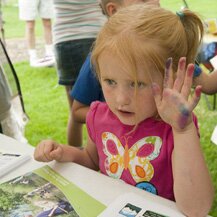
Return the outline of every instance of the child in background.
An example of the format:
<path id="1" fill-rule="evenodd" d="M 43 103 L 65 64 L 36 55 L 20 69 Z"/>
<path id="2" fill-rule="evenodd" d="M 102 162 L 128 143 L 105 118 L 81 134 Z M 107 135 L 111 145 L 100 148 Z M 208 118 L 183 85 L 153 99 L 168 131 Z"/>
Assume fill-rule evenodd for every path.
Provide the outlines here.
<path id="1" fill-rule="evenodd" d="M 100 101 L 104 101 L 104 97 L 101 88 L 100 84 L 97 79 L 94 72 L 91 67 L 90 60 L 90 54 L 86 60 L 81 69 L 79 75 L 71 92 L 71 97 L 75 99 L 72 108 L 72 112 L 75 120 L 81 123 L 85 123 L 86 119 L 86 115 L 89 109 L 91 102 L 99 100 Z M 194 80 L 193 85 L 202 85 L 202 92 L 208 94 L 213 94 L 217 93 L 217 68 L 211 73 L 208 74 L 204 72 L 198 67 L 196 67 L 194 75 Z M 133 0 L 117 1 L 101 0 L 100 3 L 105 15 L 106 14 L 109 18 L 113 14 L 120 8 L 129 5 L 133 3 L 140 3 L 141 1 L 131 1 Z M 150 0 L 148 1 L 143 1 L 142 2 L 155 4 L 156 6 L 160 6 L 159 0 Z"/>
<path id="2" fill-rule="evenodd" d="M 76 146 L 81 145 L 83 140 L 82 133 L 82 124 L 78 123 L 75 119 L 71 110 L 73 103 L 73 99 L 70 95 L 70 92 L 76 80 L 83 63 L 84 62 L 97 35 L 101 27 L 102 27 L 106 20 L 105 16 L 103 16 L 97 0 L 90 0 L 86 1 L 76 0 L 53 0 L 54 12 L 54 21 L 53 30 L 54 46 L 56 62 L 56 66 L 58 77 L 58 81 L 59 85 L 62 85 L 65 89 L 70 112 L 68 121 L 67 132 L 67 140 L 68 144 L 72 146 Z"/>
<path id="3" fill-rule="evenodd" d="M 87 117 L 88 141 L 86 147 L 82 150 L 77 148 L 59 144 L 51 140 L 42 141 L 36 148 L 34 154 L 35 160 L 47 162 L 54 160 L 62 162 L 74 162 L 95 170 L 99 170 L 104 174 L 117 179 L 122 179 L 127 183 L 149 191 L 165 198 L 176 201 L 178 208 L 187 216 L 206 216 L 212 204 L 214 193 L 208 170 L 206 166 L 200 146 L 197 121 L 193 111 L 199 101 L 201 92 L 201 86 L 197 86 L 192 97 L 190 97 L 195 58 L 203 33 L 203 24 L 196 14 L 188 10 L 175 14 L 167 10 L 157 7 L 138 4 L 120 10 L 110 18 L 98 35 L 92 54 L 92 61 L 101 85 L 106 102 L 95 102 L 91 104 Z"/>

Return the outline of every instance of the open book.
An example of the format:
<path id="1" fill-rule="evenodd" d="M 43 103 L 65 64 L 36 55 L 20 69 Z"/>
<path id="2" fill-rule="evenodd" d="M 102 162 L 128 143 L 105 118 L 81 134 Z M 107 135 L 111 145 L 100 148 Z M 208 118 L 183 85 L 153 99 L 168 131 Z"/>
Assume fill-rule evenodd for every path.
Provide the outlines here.
<path id="1" fill-rule="evenodd" d="M 21 154 L 5 152 L 0 152 L 0 177 L 1 177 L 6 174 L 12 170 L 16 168 L 31 158 L 32 157 L 28 154 Z"/>
<path id="2" fill-rule="evenodd" d="M 10 180 L 4 183 L 0 184 L 0 216 L 33 217 L 55 216 L 74 217 L 95 217 L 107 207 L 92 197 L 77 186 L 65 178 L 48 166 L 44 166 L 40 168 Z"/>

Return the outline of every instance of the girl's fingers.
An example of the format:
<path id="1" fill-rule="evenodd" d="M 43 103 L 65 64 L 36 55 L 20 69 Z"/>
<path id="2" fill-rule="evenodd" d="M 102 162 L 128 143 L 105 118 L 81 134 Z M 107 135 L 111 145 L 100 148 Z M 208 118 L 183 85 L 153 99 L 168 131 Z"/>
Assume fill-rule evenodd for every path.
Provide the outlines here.
<path id="1" fill-rule="evenodd" d="M 202 90 L 202 86 L 197 86 L 195 89 L 194 94 L 190 102 L 190 107 L 191 111 L 193 111 L 195 107 L 196 107 L 199 102 Z"/>
<path id="2" fill-rule="evenodd" d="M 173 86 L 173 79 L 172 64 L 172 58 L 168 58 L 166 62 L 165 69 L 164 84 L 164 88 L 172 88 Z"/>
<path id="3" fill-rule="evenodd" d="M 173 88 L 175 90 L 178 92 L 180 92 L 181 91 L 184 80 L 185 75 L 186 59 L 187 58 L 183 57 L 181 59 L 180 57 L 178 68 L 176 77 Z"/>
<path id="4" fill-rule="evenodd" d="M 41 141 L 41 143 L 37 145 L 34 155 L 35 159 L 40 161 L 44 161 L 43 156 L 42 158 L 43 154 L 43 148 L 44 150 L 43 145 L 43 144 Z"/>
<path id="5" fill-rule="evenodd" d="M 51 156 L 50 157 L 50 153 L 56 148 L 54 148 L 54 144 L 52 143 L 44 145 L 43 150 L 44 155 L 44 159 L 47 161 L 52 161 L 53 160 Z"/>
<path id="6" fill-rule="evenodd" d="M 37 145 L 37 146 L 34 153 L 34 158 L 37 160 L 45 162 L 49 162 L 49 161 L 53 160 L 51 156 L 50 157 L 50 153 L 55 149 L 55 144 L 51 141 L 45 140 L 41 142 Z"/>
<path id="7" fill-rule="evenodd" d="M 59 161 L 61 160 L 62 156 L 62 149 L 59 145 L 55 150 L 50 153 L 50 155 L 52 158 L 53 159 Z"/>
<path id="8" fill-rule="evenodd" d="M 189 64 L 187 68 L 186 73 L 184 80 L 184 82 L 181 89 L 181 93 L 186 100 L 188 100 L 189 95 L 191 91 L 192 83 L 193 76 L 194 70 L 194 64 Z"/>

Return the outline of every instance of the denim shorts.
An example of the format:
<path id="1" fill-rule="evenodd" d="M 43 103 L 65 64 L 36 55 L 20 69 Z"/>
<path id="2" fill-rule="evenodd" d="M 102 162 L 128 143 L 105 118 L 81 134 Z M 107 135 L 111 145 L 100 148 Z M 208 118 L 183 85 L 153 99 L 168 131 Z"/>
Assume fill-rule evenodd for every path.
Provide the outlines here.
<path id="1" fill-rule="evenodd" d="M 59 43 L 55 45 L 55 54 L 57 66 L 58 79 L 59 79 L 58 83 L 61 85 L 69 86 L 73 86 L 76 80 L 79 73 L 80 69 L 84 62 L 87 56 L 90 51 L 92 45 L 95 40 L 95 38 L 92 38 L 88 39 L 82 39 L 63 42 Z"/>

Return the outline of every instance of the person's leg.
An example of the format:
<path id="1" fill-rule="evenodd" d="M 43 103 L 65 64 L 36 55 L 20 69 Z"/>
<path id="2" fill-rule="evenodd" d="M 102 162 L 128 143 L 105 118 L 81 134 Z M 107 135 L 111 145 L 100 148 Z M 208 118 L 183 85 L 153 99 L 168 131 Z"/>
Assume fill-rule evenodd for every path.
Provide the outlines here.
<path id="1" fill-rule="evenodd" d="M 66 41 L 68 42 L 64 42 L 56 44 L 54 48 L 55 53 L 55 57 L 57 65 L 58 81 L 59 84 L 64 86 L 66 93 L 68 103 L 69 107 L 69 115 L 67 127 L 67 141 L 70 146 L 81 146 L 82 144 L 82 124 L 75 122 L 73 115 L 71 113 L 71 109 L 73 101 L 73 100 L 70 95 L 70 92 L 77 76 L 75 65 L 77 65 L 74 63 L 78 60 L 75 57 L 75 53 L 74 41 Z"/>
<path id="2" fill-rule="evenodd" d="M 52 41 L 52 28 L 51 19 L 49 18 L 42 18 L 42 20 L 44 31 L 45 49 L 45 54 L 44 58 L 40 59 L 39 62 L 39 63 L 41 67 L 45 67 L 54 66 L 55 62 L 53 46 Z"/>
<path id="3" fill-rule="evenodd" d="M 42 18 L 42 22 L 44 30 L 45 48 L 45 57 L 40 59 L 37 59 L 36 53 L 35 49 L 29 49 L 30 59 L 30 65 L 36 67 L 44 67 L 53 66 L 55 62 L 53 49 L 52 40 L 51 19 L 48 19 Z M 33 27 L 32 31 L 28 31 L 30 32 L 29 34 L 31 37 L 29 40 L 31 42 L 30 46 L 35 46 L 35 33 L 33 36 L 34 31 L 34 29 Z M 34 43 L 30 40 L 32 38 L 32 40 L 34 35 Z M 37 61 L 34 61 L 34 57 L 35 59 Z M 30 24 L 29 27 L 31 27 Z M 30 34 L 31 33 L 33 34 Z"/>
<path id="4" fill-rule="evenodd" d="M 71 111 L 73 100 L 70 95 L 70 91 L 76 80 L 81 67 L 87 56 L 90 51 L 91 46 L 95 39 L 80 39 L 78 40 L 68 41 L 56 44 L 55 47 L 55 53 L 56 57 L 57 69 L 59 80 L 59 84 L 65 86 L 70 112 L 67 132 L 68 144 L 74 146 L 78 146 L 82 145 L 82 123 L 76 122 L 74 117 Z"/>
<path id="5" fill-rule="evenodd" d="M 26 38 L 28 50 L 29 53 L 30 63 L 31 66 L 35 66 L 34 65 L 37 61 L 37 55 L 35 47 L 35 21 L 33 20 L 29 20 L 31 21 L 26 21 Z"/>
<path id="6" fill-rule="evenodd" d="M 44 29 L 45 48 L 45 56 L 43 60 L 42 59 L 42 64 L 46 64 L 43 66 L 54 66 L 55 63 L 54 50 L 52 42 L 52 26 L 51 19 L 47 18 L 49 19 L 42 18 L 43 25 Z"/>
<path id="7" fill-rule="evenodd" d="M 52 38 L 52 21 L 51 21 L 53 17 L 53 1 L 51 0 L 39 0 L 38 11 L 39 11 L 39 15 L 42 19 L 43 26 L 44 30 L 45 50 L 45 56 L 49 56 L 53 58 L 54 61 L 54 55 L 52 43 L 53 43 Z"/>
<path id="8" fill-rule="evenodd" d="M 53 52 L 52 37 L 52 26 L 51 19 L 42 19 L 43 26 L 44 30 L 45 48 L 46 54 L 48 56 L 53 56 Z"/>
<path id="9" fill-rule="evenodd" d="M 25 21 L 26 25 L 25 35 L 30 59 L 30 65 L 34 65 L 36 63 L 37 59 L 37 57 L 35 47 L 35 21 L 37 14 L 37 0 L 30 0 L 32 1 L 26 0 L 20 0 L 18 1 L 19 5 L 19 18 L 24 21 Z"/>
<path id="10" fill-rule="evenodd" d="M 26 21 L 26 37 L 28 49 L 35 49 L 35 21 L 33 20 L 29 20 L 31 21 Z"/>
<path id="11" fill-rule="evenodd" d="M 79 147 L 77 146 L 82 146 L 83 137 L 82 134 L 82 128 L 83 124 L 75 121 L 74 115 L 73 115 L 72 111 L 71 107 L 72 109 L 73 100 L 71 96 L 70 97 L 70 92 L 72 88 L 72 86 L 65 86 L 66 92 L 67 97 L 69 106 L 69 117 L 67 127 L 67 140 L 69 145 L 72 146 Z"/>

